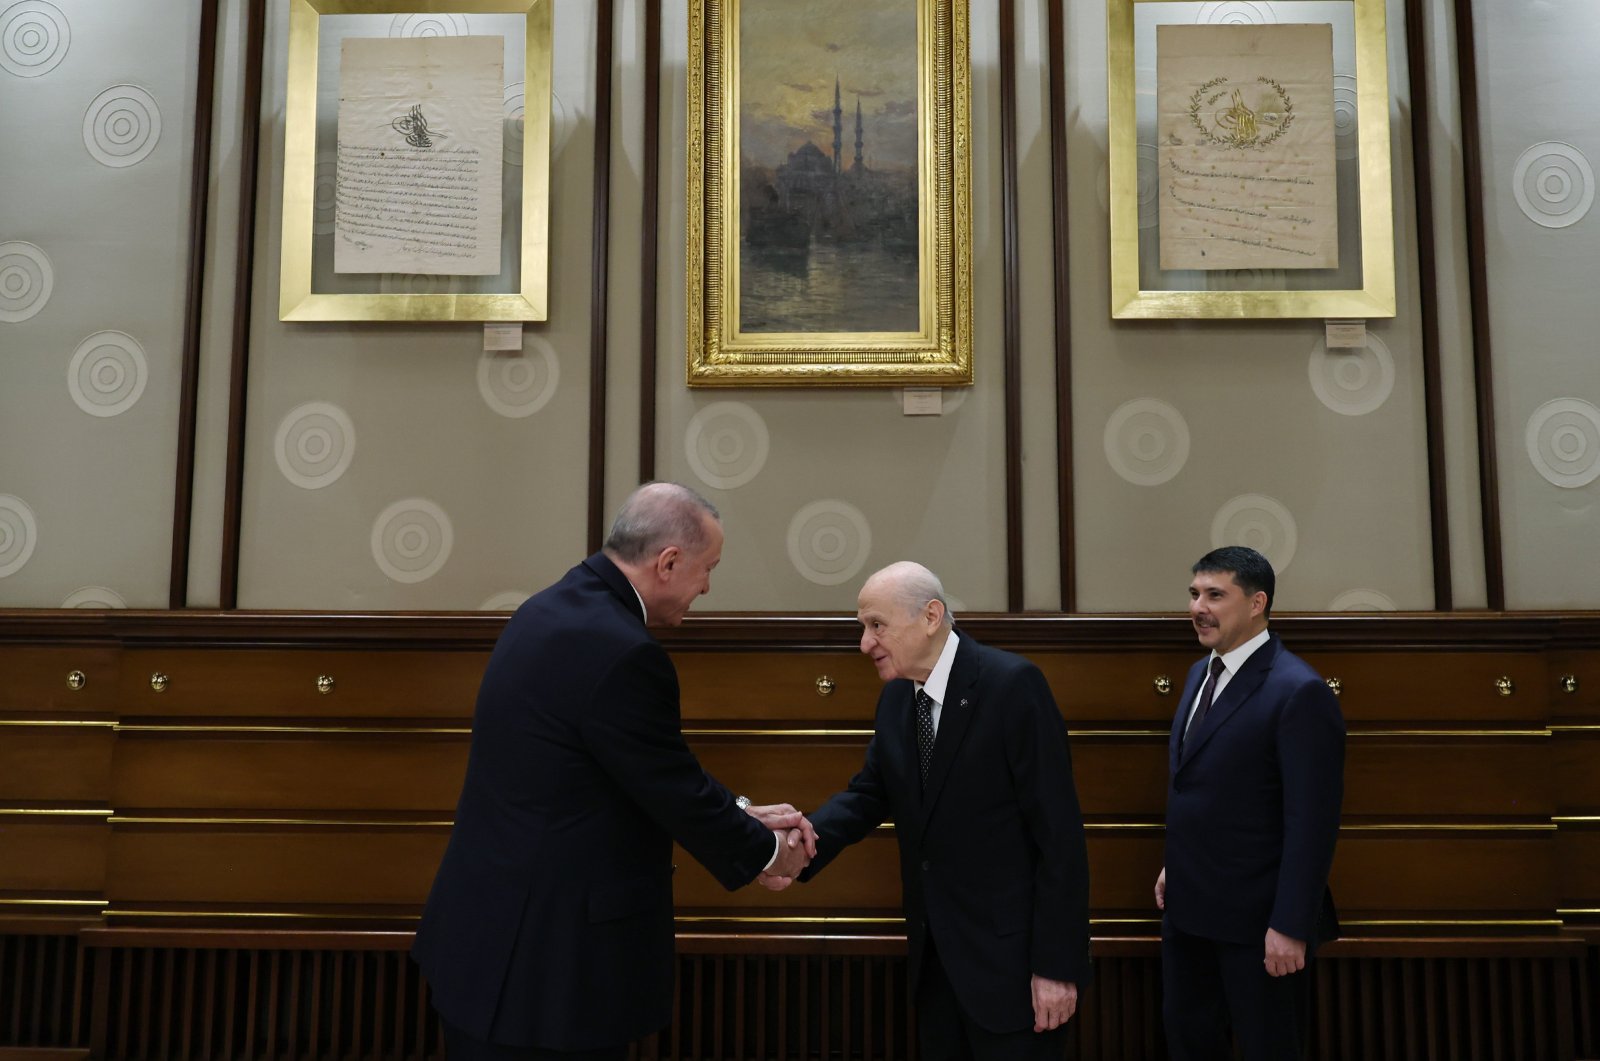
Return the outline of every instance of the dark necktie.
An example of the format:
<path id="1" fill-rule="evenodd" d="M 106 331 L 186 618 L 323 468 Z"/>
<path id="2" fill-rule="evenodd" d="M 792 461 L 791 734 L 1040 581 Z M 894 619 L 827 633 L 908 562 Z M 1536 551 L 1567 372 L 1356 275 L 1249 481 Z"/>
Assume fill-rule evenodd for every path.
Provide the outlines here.
<path id="1" fill-rule="evenodd" d="M 1214 656 L 1211 661 L 1208 677 L 1202 690 L 1199 702 L 1185 733 L 1196 730 L 1200 726 L 1213 702 L 1219 677 L 1225 667 L 1221 656 Z"/>
<path id="2" fill-rule="evenodd" d="M 933 700 L 925 691 L 920 689 L 915 693 L 917 741 L 921 781 L 925 785 L 929 775 L 935 739 L 935 732 L 932 711 Z"/>

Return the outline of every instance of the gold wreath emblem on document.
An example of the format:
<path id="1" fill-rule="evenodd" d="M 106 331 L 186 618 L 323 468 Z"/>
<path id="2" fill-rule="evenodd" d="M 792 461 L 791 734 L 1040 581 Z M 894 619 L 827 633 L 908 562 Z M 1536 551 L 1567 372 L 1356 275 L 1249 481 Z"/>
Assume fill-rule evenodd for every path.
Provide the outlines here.
<path id="1" fill-rule="evenodd" d="M 1201 84 L 1189 98 L 1188 114 L 1190 122 L 1206 143 L 1219 147 L 1238 149 L 1264 149 L 1285 134 L 1295 119 L 1293 100 L 1277 80 L 1263 76 L 1257 77 L 1256 82 L 1264 88 L 1229 86 L 1227 77 L 1219 76 Z"/>

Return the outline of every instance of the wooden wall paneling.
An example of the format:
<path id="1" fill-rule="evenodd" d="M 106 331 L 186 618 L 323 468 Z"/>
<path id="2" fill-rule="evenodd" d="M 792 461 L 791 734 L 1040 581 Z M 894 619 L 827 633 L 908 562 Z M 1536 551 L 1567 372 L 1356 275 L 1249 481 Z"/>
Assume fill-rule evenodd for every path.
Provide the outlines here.
<path id="1" fill-rule="evenodd" d="M 660 139 L 662 28 L 659 0 L 647 0 L 641 5 L 644 18 L 643 80 L 644 84 L 641 227 L 640 342 L 641 370 L 639 418 L 639 481 L 653 481 L 656 474 L 656 411 L 658 370 Z"/>
<path id="2" fill-rule="evenodd" d="M 240 143 L 240 182 L 230 375 L 220 590 L 220 606 L 225 609 L 237 608 L 248 378 L 253 299 L 259 154 L 265 41 L 266 0 L 247 0 L 244 79 Z"/>
<path id="3" fill-rule="evenodd" d="M 1556 904 L 1574 927 L 1581 926 L 1591 932 L 1600 941 L 1600 880 L 1600 815 L 1590 815 L 1581 819 L 1570 817 L 1559 822 L 1555 843 L 1559 885 Z"/>
<path id="4" fill-rule="evenodd" d="M 1002 240 L 1004 436 L 1007 609 L 1011 612 L 1024 611 L 1023 545 L 1021 460 L 1021 325 L 1018 214 L 1018 147 L 1016 127 L 1016 71 L 1018 46 L 1015 13 L 1016 0 L 999 0 L 1000 88 L 1000 141 Z"/>
<path id="5" fill-rule="evenodd" d="M 237 911 L 263 907 L 364 913 L 375 919 L 419 913 L 448 838 L 448 822 L 431 823 L 346 820 L 220 819 L 168 819 L 119 816 L 112 819 L 105 887 L 109 917 L 130 916 L 141 910 Z"/>
<path id="6" fill-rule="evenodd" d="M 766 652 L 716 654 L 673 652 L 679 679 L 681 704 L 686 725 L 712 721 L 784 722 L 791 725 L 831 720 L 853 720 L 870 726 L 882 685 L 869 659 L 858 652 L 794 653 Z"/>
<path id="7" fill-rule="evenodd" d="M 1429 500 L 1434 607 L 1445 611 L 1453 609 L 1441 374 L 1432 174 L 1431 125 L 1433 118 L 1428 87 L 1427 28 L 1423 0 L 1406 0 L 1405 13 L 1410 105 L 1411 157 L 1417 231 L 1419 319 L 1421 329 L 1426 449 L 1429 483 Z"/>
<path id="8" fill-rule="evenodd" d="M 4 844 L 4 857 L 0 859 L 0 896 L 28 899 L 69 899 L 99 897 L 105 884 L 107 814 L 0 808 L 0 837 Z"/>
<path id="9" fill-rule="evenodd" d="M 0 1059 L 11 1057 L 19 1061 L 61 1061 L 86 1057 L 88 1052 L 67 1045 L 82 1042 L 84 979 L 80 948 L 75 936 L 53 932 L 48 934 L 0 935 Z"/>
<path id="10" fill-rule="evenodd" d="M 57 807 L 108 807 L 114 736 L 110 724 L 89 726 L 69 724 L 40 723 L 36 724 L 0 726 L 0 807 L 30 804 Z"/>
<path id="11" fill-rule="evenodd" d="M 1069 195 L 1065 74 L 1065 31 L 1064 0 L 1047 0 L 1048 82 L 1052 183 L 1052 227 L 1054 298 L 1053 304 L 1056 377 L 1056 408 L 1058 536 L 1061 609 L 1066 612 L 1076 611 L 1075 509 L 1073 491 L 1072 345 L 1069 222 Z"/>
<path id="12" fill-rule="evenodd" d="M 1314 650 L 1298 653 L 1325 678 L 1338 678 L 1342 688 L 1340 705 L 1347 722 L 1418 722 L 1431 726 L 1476 729 L 1499 723 L 1544 728 L 1550 706 L 1546 690 L 1546 663 L 1537 652 L 1480 651 L 1468 652 L 1327 652 Z M 1496 682 L 1504 676 L 1512 680 L 1512 693 L 1502 695 Z"/>
<path id="13" fill-rule="evenodd" d="M 587 552 L 599 551 L 605 532 L 606 406 L 608 357 L 609 227 L 615 0 L 601 0 L 595 7 L 597 22 L 596 36 L 594 161 L 592 201 L 593 216 L 590 321 L 590 411 Z"/>
<path id="14" fill-rule="evenodd" d="M 199 370 L 212 142 L 211 134 L 215 80 L 218 4 L 202 2 L 196 70 L 196 97 L 189 195 L 190 207 L 183 335 L 180 369 L 179 415 L 174 494 L 173 531 L 170 558 L 168 608 L 186 607 L 187 594 L 196 426 L 198 413 Z"/>
<path id="15" fill-rule="evenodd" d="M 1512 821 L 1547 823 L 1557 804 L 1557 786 L 1550 768 L 1551 740 L 1544 735 L 1464 737 L 1399 737 L 1379 732 L 1357 732 L 1347 742 L 1343 812 L 1346 820 L 1418 822 L 1464 818 L 1485 822 Z"/>
<path id="16" fill-rule="evenodd" d="M 1546 825 L 1543 831 L 1503 831 L 1490 828 L 1462 831 L 1419 828 L 1380 832 L 1342 828 L 1336 852 L 1331 885 L 1348 934 L 1360 934 L 1361 921 L 1376 914 L 1427 919 L 1477 918 L 1541 921 L 1552 929 L 1557 888 L 1554 870 L 1554 829 Z"/>
<path id="17" fill-rule="evenodd" d="M 363 718 L 449 719 L 464 727 L 468 722 L 487 655 L 474 652 L 432 651 L 333 651 L 303 648 L 263 649 L 231 648 L 138 647 L 123 653 L 120 712 L 125 721 L 152 717 L 287 720 Z M 328 675 L 334 683 L 329 693 L 319 693 L 317 678 Z M 166 675 L 166 687 L 158 692 L 151 683 L 155 674 Z"/>
<path id="18" fill-rule="evenodd" d="M 120 734 L 113 780 L 114 805 L 123 813 L 225 810 L 229 812 L 305 812 L 321 818 L 351 812 L 382 812 L 400 817 L 448 820 L 454 812 L 466 766 L 468 734 L 356 731 L 349 732 L 233 733 L 132 731 Z"/>
<path id="19" fill-rule="evenodd" d="M 65 646 L 20 644 L 0 640 L 0 665 L 5 677 L 0 682 L 0 715 L 33 718 L 91 718 L 111 714 L 115 705 L 119 655 L 114 643 L 87 642 Z M 83 684 L 75 690 L 69 683 L 69 676 L 75 671 L 83 674 Z"/>
<path id="20" fill-rule="evenodd" d="M 1475 403 L 1478 424 L 1479 482 L 1488 608 L 1498 611 L 1506 607 L 1498 475 L 1499 452 L 1496 435 L 1491 325 L 1489 312 L 1482 139 L 1473 8 L 1472 0 L 1454 0 L 1455 47 L 1460 95 L 1461 133 L 1461 159 L 1466 195 L 1466 235 L 1474 365 Z"/>

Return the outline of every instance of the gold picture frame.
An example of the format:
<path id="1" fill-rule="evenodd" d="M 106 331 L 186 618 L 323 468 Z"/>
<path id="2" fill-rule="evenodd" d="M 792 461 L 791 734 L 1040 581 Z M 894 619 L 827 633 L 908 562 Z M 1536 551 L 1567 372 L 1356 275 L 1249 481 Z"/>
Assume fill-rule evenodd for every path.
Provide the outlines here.
<path id="1" fill-rule="evenodd" d="M 1384 0 L 1273 0 L 1279 18 L 1297 6 L 1349 9 L 1353 35 L 1355 147 L 1359 208 L 1359 282 L 1340 287 L 1299 288 L 1271 279 L 1229 289 L 1226 277 L 1209 277 L 1205 290 L 1151 287 L 1153 255 L 1141 259 L 1140 176 L 1155 182 L 1155 162 L 1147 157 L 1141 174 L 1139 133 L 1136 11 L 1201 10 L 1202 0 L 1108 0 L 1109 197 L 1112 318 L 1122 319 L 1177 318 L 1390 318 L 1396 311 L 1387 46 Z M 1347 218 L 1339 226 L 1348 232 Z"/>
<path id="2" fill-rule="evenodd" d="M 280 319 L 286 321 L 542 321 L 548 319 L 549 225 L 552 0 L 289 0 L 289 12 L 280 280 Z M 518 272 L 504 281 L 504 290 L 426 290 L 427 285 L 399 281 L 442 279 L 493 284 L 495 278 L 397 278 L 390 291 L 314 291 L 314 276 L 321 261 L 314 246 L 317 212 L 319 46 L 323 16 L 390 16 L 463 20 L 470 15 L 521 16 L 523 63 L 523 127 L 520 164 L 520 219 L 516 227 Z M 364 279 L 368 287 L 380 281 Z"/>
<path id="3" fill-rule="evenodd" d="M 806 5 L 764 4 L 746 39 L 741 0 L 689 0 L 686 218 L 687 381 L 690 386 L 969 385 L 972 381 L 972 270 L 968 0 L 903 0 L 902 5 L 845 5 L 821 13 Z M 766 121 L 754 96 L 782 84 L 832 108 L 832 156 L 813 141 L 827 138 L 825 129 L 767 169 L 752 161 L 755 142 L 783 120 Z M 839 23 L 875 17 L 884 37 L 867 43 L 894 62 L 867 67 L 861 37 Z M 763 292 L 815 284 L 846 293 L 836 299 L 767 298 Z M 855 160 L 847 166 L 843 152 L 843 102 L 854 95 Z M 784 7 L 812 17 L 793 37 L 774 31 Z M 800 71 L 808 56 L 816 62 L 805 86 L 776 75 L 776 61 Z M 761 142 L 780 160 L 804 131 L 782 144 L 775 135 Z M 768 196 L 754 214 L 744 195 Z"/>

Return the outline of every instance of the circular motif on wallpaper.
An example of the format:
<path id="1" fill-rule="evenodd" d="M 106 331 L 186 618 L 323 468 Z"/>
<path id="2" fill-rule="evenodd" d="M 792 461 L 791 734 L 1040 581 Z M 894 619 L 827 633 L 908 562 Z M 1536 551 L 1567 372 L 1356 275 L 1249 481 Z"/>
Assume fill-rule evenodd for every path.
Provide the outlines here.
<path id="1" fill-rule="evenodd" d="M 148 362 L 142 347 L 133 337 L 118 331 L 101 331 L 88 336 L 77 347 L 68 366 L 67 383 L 73 400 L 82 411 L 97 417 L 112 417 L 127 411 L 140 399 L 148 380 Z"/>
<path id="2" fill-rule="evenodd" d="M 1277 500 L 1261 494 L 1244 494 L 1231 499 L 1222 506 L 1213 518 L 1211 530 L 1211 546 L 1242 545 L 1252 548 L 1266 556 L 1279 576 L 1291 564 L 1297 545 L 1297 531 L 1295 521 L 1290 512 Z"/>
<path id="3" fill-rule="evenodd" d="M 429 37 L 464 36 L 470 33 L 466 16 L 457 14 L 413 14 L 409 15 L 396 15 L 391 22 L 389 37 Z"/>
<path id="4" fill-rule="evenodd" d="M 1222 0 L 1205 3 L 1196 17 L 1196 24 L 1231 25 L 1260 25 L 1276 23 L 1277 17 L 1270 3 L 1259 0 Z"/>
<path id="5" fill-rule="evenodd" d="M 1391 395 L 1396 377 L 1394 357 L 1380 337 L 1368 331 L 1366 348 L 1329 350 L 1324 339 L 1319 339 L 1312 347 L 1308 361 L 1310 384 L 1317 397 L 1328 408 L 1345 416 L 1359 416 L 1373 412 L 1382 406 Z"/>
<path id="6" fill-rule="evenodd" d="M 793 565 L 804 578 L 819 585 L 832 586 L 846 582 L 855 576 L 865 563 L 871 549 L 871 533 L 866 517 L 854 506 L 840 499 L 824 499 L 807 504 L 798 511 L 790 522 L 787 535 L 788 554 Z"/>
<path id="7" fill-rule="evenodd" d="M 520 418 L 530 416 L 542 409 L 554 395 L 559 383 L 559 365 L 552 346 L 542 337 L 527 335 L 524 340 L 531 346 L 532 350 L 485 353 L 479 360 L 477 374 L 478 389 L 487 405 L 499 415 L 510 418 Z"/>
<path id="8" fill-rule="evenodd" d="M 525 82 L 519 82 L 506 86 L 503 103 L 503 113 L 505 124 L 503 139 L 503 158 L 508 165 L 518 166 L 522 164 L 524 145 L 525 97 Z M 551 95 L 550 131 L 552 156 L 559 154 L 570 138 L 575 127 L 561 98 L 552 90 Z"/>
<path id="9" fill-rule="evenodd" d="M 337 189 L 337 166 L 333 159 L 324 159 L 316 163 L 314 171 L 313 200 L 313 232 L 319 236 L 334 233 L 336 226 Z"/>
<path id="10" fill-rule="evenodd" d="M 1586 157 L 1574 146 L 1560 141 L 1547 141 L 1528 147 L 1519 158 L 1513 174 L 1513 192 L 1518 205 L 1529 219 L 1542 227 L 1563 228 L 1576 223 L 1584 217 L 1592 205 L 1595 193 L 1594 173 Z"/>
<path id="11" fill-rule="evenodd" d="M 1328 606 L 1330 611 L 1353 612 L 1388 611 L 1397 611 L 1397 605 L 1391 598 L 1378 590 L 1366 588 L 1357 588 L 1342 593 L 1333 599 Z"/>
<path id="12" fill-rule="evenodd" d="M 0 68 L 20 77 L 38 77 L 51 71 L 66 57 L 70 44 L 70 26 L 64 14 L 54 5 L 43 0 L 22 0 L 0 11 Z"/>
<path id="13" fill-rule="evenodd" d="M 1555 486 L 1570 489 L 1586 486 L 1600 476 L 1600 408 L 1586 401 L 1575 398 L 1560 398 L 1542 404 L 1529 419 L 1526 431 L 1526 445 L 1530 460 L 1542 476 Z"/>
<path id="14" fill-rule="evenodd" d="M 401 274 L 385 273 L 380 276 L 380 292 L 388 294 L 431 294 L 454 293 L 460 289 L 456 277 L 446 275 L 426 274 Z"/>
<path id="15" fill-rule="evenodd" d="M 328 402 L 314 401 L 295 406 L 280 422 L 275 436 L 274 453 L 278 466 L 287 479 L 296 486 L 310 490 L 323 488 L 335 482 L 345 473 L 353 458 L 356 442 L 354 426 L 349 416 L 342 408 Z"/>
<path id="16" fill-rule="evenodd" d="M 1357 83 L 1355 76 L 1350 74 L 1334 74 L 1334 127 L 1336 142 L 1336 158 L 1340 160 L 1355 159 L 1359 153 L 1358 120 L 1359 113 Z"/>
<path id="17" fill-rule="evenodd" d="M 1174 478 L 1184 467 L 1190 451 L 1190 434 L 1185 420 L 1179 411 L 1169 404 L 1154 398 L 1142 398 L 1127 402 L 1117 408 L 1108 420 L 1103 436 L 1103 446 L 1107 460 L 1119 476 L 1136 485 L 1151 486 L 1162 484 Z"/>
<path id="18" fill-rule="evenodd" d="M 32 243 L 18 241 L 0 243 L 0 321 L 13 323 L 27 320 L 42 310 L 49 299 L 53 288 L 53 270 L 42 249 Z"/>
<path id="19" fill-rule="evenodd" d="M 60 607 L 71 609 L 127 609 L 127 603 L 119 594 L 107 587 L 95 586 L 87 586 L 75 590 L 62 601 Z"/>
<path id="20" fill-rule="evenodd" d="M 453 545 L 453 530 L 448 516 L 436 503 L 422 498 L 411 498 L 392 503 L 375 520 L 371 535 L 371 547 L 375 561 L 386 576 L 400 583 L 419 583 L 435 575 L 447 561 Z"/>
<path id="21" fill-rule="evenodd" d="M 37 540 L 37 523 L 31 508 L 18 497 L 8 494 L 0 494 L 0 578 L 6 577 L 21 569 L 28 561 L 34 550 Z"/>
<path id="22" fill-rule="evenodd" d="M 770 435 L 764 420 L 757 411 L 744 403 L 725 401 L 710 404 L 696 412 L 686 429 L 685 446 L 688 461 L 697 476 L 710 487 L 726 490 L 736 489 L 752 481 L 763 469 L 770 451 Z"/>
<path id="23" fill-rule="evenodd" d="M 512 590 L 498 593 L 486 599 L 478 606 L 477 610 L 484 611 L 513 612 L 531 596 L 528 592 Z"/>
<path id="24" fill-rule="evenodd" d="M 91 156 L 107 167 L 120 168 L 132 166 L 147 158 L 157 145 L 161 131 L 160 111 L 155 99 L 143 88 L 125 84 L 110 87 L 97 96 L 86 111 L 83 126 L 84 143 Z"/>

